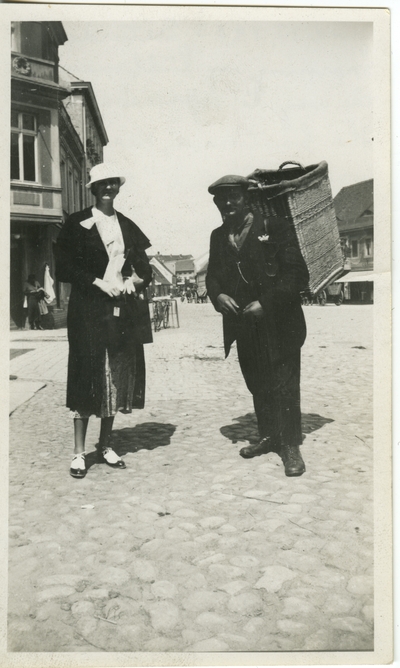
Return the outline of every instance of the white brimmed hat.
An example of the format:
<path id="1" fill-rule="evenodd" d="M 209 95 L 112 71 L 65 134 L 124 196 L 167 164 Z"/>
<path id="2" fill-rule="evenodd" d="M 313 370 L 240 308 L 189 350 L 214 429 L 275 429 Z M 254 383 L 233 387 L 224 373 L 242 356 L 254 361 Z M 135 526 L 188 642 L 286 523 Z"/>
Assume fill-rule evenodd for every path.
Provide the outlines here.
<path id="1" fill-rule="evenodd" d="M 94 183 L 100 181 L 113 178 L 118 178 L 120 181 L 120 185 L 124 184 L 126 180 L 125 177 L 121 176 L 119 170 L 112 164 L 101 163 L 92 167 L 90 171 L 90 181 L 86 184 L 86 188 L 90 188 Z"/>

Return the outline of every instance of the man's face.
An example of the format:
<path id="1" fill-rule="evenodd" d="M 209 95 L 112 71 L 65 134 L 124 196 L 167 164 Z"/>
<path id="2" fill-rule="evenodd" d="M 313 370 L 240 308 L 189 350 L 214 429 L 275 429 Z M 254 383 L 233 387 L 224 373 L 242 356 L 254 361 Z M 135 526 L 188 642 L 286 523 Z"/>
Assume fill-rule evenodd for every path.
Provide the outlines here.
<path id="1" fill-rule="evenodd" d="M 214 197 L 214 202 L 218 208 L 224 220 L 238 220 L 244 213 L 246 205 L 246 195 L 241 187 L 220 187 Z"/>

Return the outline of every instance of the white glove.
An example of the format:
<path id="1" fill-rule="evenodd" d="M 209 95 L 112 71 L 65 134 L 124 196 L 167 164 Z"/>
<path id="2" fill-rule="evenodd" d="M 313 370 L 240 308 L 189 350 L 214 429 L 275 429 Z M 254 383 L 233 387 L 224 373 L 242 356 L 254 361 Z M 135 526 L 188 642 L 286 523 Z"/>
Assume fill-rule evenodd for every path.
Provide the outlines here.
<path id="1" fill-rule="evenodd" d="M 126 294 L 135 294 L 136 291 L 134 282 L 134 278 L 132 275 L 131 277 L 124 279 L 124 285 L 122 291 L 122 292 Z"/>
<path id="2" fill-rule="evenodd" d="M 96 278 L 93 282 L 93 284 L 97 286 L 101 290 L 105 293 L 109 295 L 111 297 L 118 297 L 121 293 L 121 289 L 118 287 L 102 279 Z"/>

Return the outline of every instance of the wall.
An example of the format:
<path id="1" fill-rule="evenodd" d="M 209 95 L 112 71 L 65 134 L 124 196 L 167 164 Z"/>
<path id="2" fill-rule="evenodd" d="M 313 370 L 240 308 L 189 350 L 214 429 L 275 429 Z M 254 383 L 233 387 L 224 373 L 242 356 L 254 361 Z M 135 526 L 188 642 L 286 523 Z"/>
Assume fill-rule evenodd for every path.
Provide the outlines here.
<path id="1" fill-rule="evenodd" d="M 355 230 L 349 231 L 340 235 L 344 246 L 346 259 L 350 264 L 352 271 L 372 271 L 374 266 L 374 251 L 373 226 Z M 358 254 L 354 256 L 354 245 L 356 242 L 358 249 Z"/>

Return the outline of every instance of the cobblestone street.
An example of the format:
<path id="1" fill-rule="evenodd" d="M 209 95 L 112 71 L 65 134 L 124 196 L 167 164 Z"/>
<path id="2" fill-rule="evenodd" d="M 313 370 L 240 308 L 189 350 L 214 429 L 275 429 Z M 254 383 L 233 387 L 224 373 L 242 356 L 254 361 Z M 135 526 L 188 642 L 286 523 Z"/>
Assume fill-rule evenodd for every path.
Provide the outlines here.
<path id="1" fill-rule="evenodd" d="M 127 470 L 113 470 L 94 459 L 100 421 L 92 417 L 87 434 L 88 474 L 82 481 L 69 476 L 74 426 L 65 405 L 67 345 L 66 331 L 11 332 L 11 348 L 18 353 L 11 362 L 10 373 L 18 377 L 10 383 L 32 382 L 45 386 L 11 412 L 10 427 L 9 652 L 200 652 L 373 650 L 372 369 L 373 306 L 306 306 L 308 334 L 302 357 L 303 456 L 308 470 L 301 478 L 286 478 L 280 458 L 275 453 L 245 461 L 239 454 L 240 447 L 258 437 L 251 397 L 241 376 L 235 348 L 226 361 L 223 356 L 221 319 L 211 305 L 178 304 L 181 327 L 156 332 L 153 345 L 146 345 L 147 390 L 146 409 L 116 417 L 112 443 L 126 462 Z"/>

